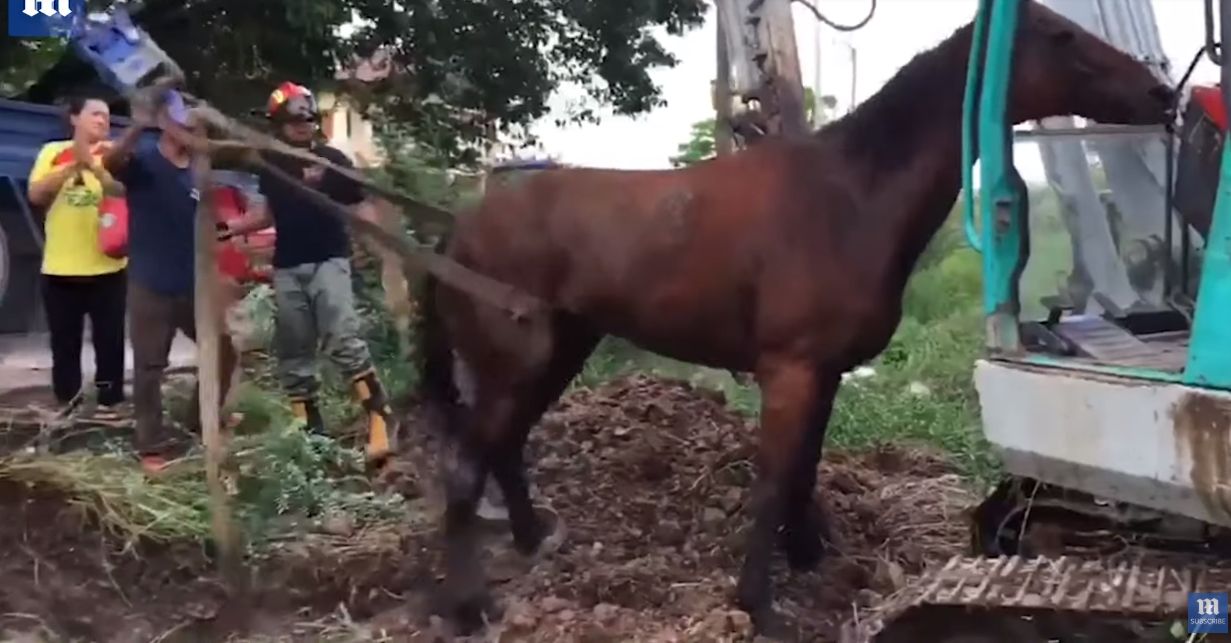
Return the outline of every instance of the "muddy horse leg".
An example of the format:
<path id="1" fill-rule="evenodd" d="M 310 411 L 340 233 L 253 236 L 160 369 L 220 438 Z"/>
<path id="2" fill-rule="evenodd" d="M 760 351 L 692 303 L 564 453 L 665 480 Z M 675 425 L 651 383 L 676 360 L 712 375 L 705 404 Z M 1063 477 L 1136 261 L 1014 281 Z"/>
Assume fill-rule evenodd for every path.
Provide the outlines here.
<path id="1" fill-rule="evenodd" d="M 819 448 L 807 453 L 807 447 L 820 443 L 809 434 L 820 431 L 817 418 L 828 417 L 833 397 L 820 394 L 832 387 L 822 384 L 833 378 L 819 371 L 810 360 L 790 357 L 773 356 L 762 359 L 756 370 L 762 393 L 762 408 L 759 453 L 759 471 L 753 494 L 753 524 L 746 547 L 745 558 L 737 587 L 737 600 L 740 607 L 751 614 L 758 633 L 774 638 L 793 638 L 793 634 L 782 616 L 774 611 L 770 569 L 771 557 L 778 530 L 804 477 L 798 473 L 808 462 L 815 463 Z"/>
<path id="2" fill-rule="evenodd" d="M 559 314 L 553 326 L 551 359 L 540 372 L 524 381 L 510 401 L 514 407 L 509 415 L 511 425 L 502 433 L 507 439 L 494 450 L 489 469 L 499 485 L 509 512 L 510 527 L 516 548 L 527 556 L 536 552 L 549 532 L 535 513 L 529 497 L 524 458 L 524 448 L 529 432 L 550 405 L 556 401 L 583 366 L 601 336 L 579 320 Z"/>
<path id="3" fill-rule="evenodd" d="M 466 425 L 454 444 L 447 445 L 443 465 L 446 502 L 444 518 L 445 558 L 444 610 L 465 633 L 482 626 L 484 618 L 493 614 L 494 606 L 487 593 L 485 579 L 479 562 L 478 531 L 476 509 L 487 473 L 485 453 L 487 449 L 481 437 L 486 427 L 477 424 L 492 416 L 491 406 L 481 399 L 466 417 Z"/>
<path id="4" fill-rule="evenodd" d="M 483 572 L 479 563 L 478 530 L 476 510 L 486 476 L 490 472 L 500 485 L 509 511 L 510 526 L 517 548 L 524 553 L 534 553 L 547 534 L 530 501 L 524 470 L 524 444 L 530 428 L 563 390 L 582 365 L 599 337 L 578 324 L 553 323 L 550 331 L 551 351 L 548 359 L 522 363 L 516 369 L 504 364 L 499 374 L 479 373 L 472 412 L 464 414 L 468 419 L 455 444 L 455 453 L 446 466 L 445 554 L 447 607 L 456 623 L 466 632 L 481 627 L 484 617 L 494 615 L 495 607 L 487 591 Z"/>
<path id="5" fill-rule="evenodd" d="M 823 508 L 814 498 L 820 459 L 822 454 L 830 410 L 840 382 L 840 377 L 822 377 L 818 385 L 816 410 L 806 433 L 804 446 L 800 449 L 795 471 L 791 475 L 790 487 L 784 509 L 784 522 L 780 542 L 791 568 L 797 571 L 806 571 L 815 569 L 822 557 L 825 545 L 830 539 L 829 525 Z"/>

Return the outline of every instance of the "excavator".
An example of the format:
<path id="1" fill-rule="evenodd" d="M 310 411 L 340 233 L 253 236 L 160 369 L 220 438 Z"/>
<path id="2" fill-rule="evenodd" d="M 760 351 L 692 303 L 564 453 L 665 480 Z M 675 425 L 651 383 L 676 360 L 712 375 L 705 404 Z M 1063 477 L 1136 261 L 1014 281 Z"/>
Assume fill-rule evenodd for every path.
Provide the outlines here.
<path id="1" fill-rule="evenodd" d="M 1023 280 L 1041 238 L 1025 185 L 1014 163 L 1014 133 L 1004 111 L 1020 0 L 980 0 L 969 67 L 964 119 L 964 226 L 969 243 L 982 254 L 986 352 L 973 366 L 984 434 L 1000 458 L 1004 479 L 970 514 L 970 551 L 926 571 L 880 603 L 857 610 L 843 632 L 845 642 L 1192 641 L 1227 631 L 1227 596 L 1231 580 L 1231 149 L 1224 146 L 1231 99 L 1231 57 L 1217 44 L 1231 37 L 1231 0 L 1204 0 L 1206 37 L 1179 84 L 1186 99 L 1172 128 L 1074 126 L 1071 120 L 1038 124 L 1029 134 L 1040 143 L 1050 184 L 1060 198 L 1073 268 L 1054 293 L 1025 302 Z M 1168 75 L 1148 0 L 1043 1 Z M 1219 67 L 1219 84 L 1183 87 L 1202 61 Z M 1100 190 L 1088 159 L 1096 155 L 1106 187 Z M 977 201 L 972 162 L 976 144 L 980 162 Z"/>

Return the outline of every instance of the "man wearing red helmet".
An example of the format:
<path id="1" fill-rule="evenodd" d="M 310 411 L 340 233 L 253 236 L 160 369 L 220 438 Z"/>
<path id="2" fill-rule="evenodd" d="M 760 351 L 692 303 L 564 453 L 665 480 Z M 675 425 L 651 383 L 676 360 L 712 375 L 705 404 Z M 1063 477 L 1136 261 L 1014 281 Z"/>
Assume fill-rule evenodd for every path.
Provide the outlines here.
<path id="1" fill-rule="evenodd" d="M 276 229 L 273 280 L 277 310 L 274 342 L 282 384 L 291 400 L 293 412 L 315 432 L 325 432 L 316 398 L 319 386 L 314 361 L 319 340 L 326 354 L 351 381 L 355 393 L 370 418 L 366 454 L 370 464 L 379 467 L 388 457 L 397 426 L 361 333 L 351 282 L 350 241 L 346 225 L 278 178 L 261 173 L 260 190 L 265 197 L 265 207 L 223 227 L 222 237 L 248 233 L 273 224 Z M 340 167 L 354 167 L 344 152 L 317 140 L 318 107 L 311 91 L 288 81 L 279 86 L 269 97 L 266 114 L 282 141 L 310 151 Z M 263 160 L 340 203 L 357 208 L 360 215 L 374 220 L 374 212 L 360 185 L 336 172 L 301 160 L 266 152 Z"/>

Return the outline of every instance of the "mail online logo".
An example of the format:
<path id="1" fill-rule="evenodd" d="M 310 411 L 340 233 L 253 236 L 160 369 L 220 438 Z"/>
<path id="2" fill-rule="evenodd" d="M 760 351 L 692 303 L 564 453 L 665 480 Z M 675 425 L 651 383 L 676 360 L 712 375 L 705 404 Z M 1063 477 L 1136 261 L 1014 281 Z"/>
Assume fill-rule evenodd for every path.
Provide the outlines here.
<path id="1" fill-rule="evenodd" d="M 61 30 L 59 26 L 65 24 L 73 17 L 86 11 L 85 0 L 7 0 L 8 35 L 12 37 L 45 38 L 58 35 Z"/>
<path id="2" fill-rule="evenodd" d="M 1192 634 L 1221 633 L 1228 633 L 1228 592 L 1208 592 L 1206 593 L 1190 593 L 1188 599 L 1188 633 Z"/>

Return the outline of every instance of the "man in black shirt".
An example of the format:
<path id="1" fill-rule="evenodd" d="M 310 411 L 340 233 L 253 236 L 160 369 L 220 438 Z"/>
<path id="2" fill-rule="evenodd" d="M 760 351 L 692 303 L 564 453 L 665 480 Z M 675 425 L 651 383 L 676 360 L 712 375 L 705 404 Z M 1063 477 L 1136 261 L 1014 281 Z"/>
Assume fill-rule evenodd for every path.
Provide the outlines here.
<path id="1" fill-rule="evenodd" d="M 350 242 L 345 223 L 319 207 L 283 179 L 262 171 L 259 186 L 266 206 L 221 229 L 222 238 L 258 230 L 272 224 L 276 227 L 273 280 L 277 310 L 274 342 L 282 384 L 290 397 L 294 413 L 313 431 L 324 432 L 323 421 L 315 399 L 319 386 L 315 366 L 317 342 L 323 342 L 325 352 L 351 381 L 357 396 L 369 416 L 367 455 L 370 464 L 379 468 L 388 457 L 396 427 L 386 395 L 374 369 L 366 342 L 361 338 L 351 282 Z M 311 152 L 341 167 L 354 167 L 346 155 L 339 150 L 316 140 L 317 105 L 309 89 L 287 82 L 279 86 L 270 96 L 266 116 L 274 123 L 280 140 Z M 360 185 L 336 172 L 302 160 L 266 152 L 263 160 L 338 202 L 358 209 L 358 214 L 372 220 L 375 214 Z"/>

